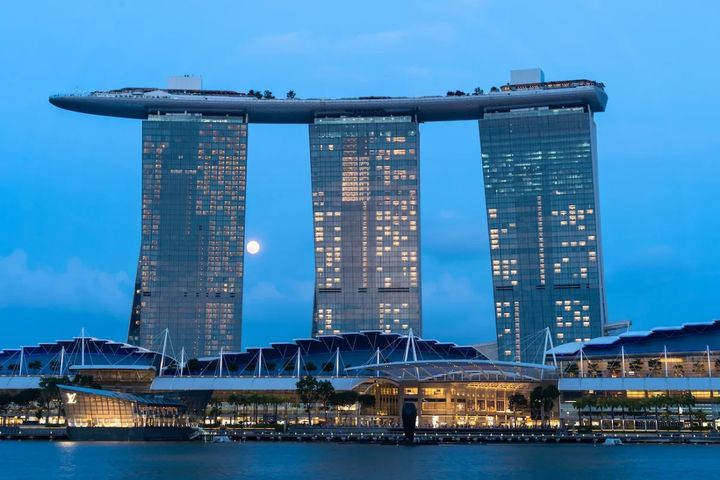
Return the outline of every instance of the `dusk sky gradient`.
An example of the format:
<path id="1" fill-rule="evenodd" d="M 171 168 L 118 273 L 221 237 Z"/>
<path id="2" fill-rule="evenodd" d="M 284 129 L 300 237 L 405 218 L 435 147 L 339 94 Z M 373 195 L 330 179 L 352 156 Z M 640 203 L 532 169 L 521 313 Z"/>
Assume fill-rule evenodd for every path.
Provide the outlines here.
<path id="1" fill-rule="evenodd" d="M 587 78 L 604 82 L 609 96 L 607 111 L 597 115 L 602 236 L 609 320 L 631 319 L 636 330 L 720 318 L 720 168 L 719 99 L 720 3 L 643 1 L 473 1 L 363 2 L 111 1 L 97 2 L 7 2 L 0 17 L 0 91 L 3 99 L 0 120 L 0 295 L 1 349 L 74 336 L 84 327 L 93 336 L 125 341 L 140 239 L 141 121 L 86 115 L 57 109 L 48 103 L 49 94 L 140 86 L 165 86 L 169 75 L 198 74 L 208 89 L 270 89 L 279 97 L 291 88 L 304 98 L 374 95 L 416 96 L 506 84 L 511 69 L 540 66 L 549 80 Z M 423 124 L 421 128 L 421 223 L 424 337 L 464 343 L 494 340 L 494 325 L 490 266 L 477 121 Z M 313 249 L 308 130 L 304 125 L 250 125 L 248 157 L 247 240 L 257 239 L 263 247 L 259 255 L 246 257 L 243 346 L 248 347 L 310 335 L 313 281 Z"/>

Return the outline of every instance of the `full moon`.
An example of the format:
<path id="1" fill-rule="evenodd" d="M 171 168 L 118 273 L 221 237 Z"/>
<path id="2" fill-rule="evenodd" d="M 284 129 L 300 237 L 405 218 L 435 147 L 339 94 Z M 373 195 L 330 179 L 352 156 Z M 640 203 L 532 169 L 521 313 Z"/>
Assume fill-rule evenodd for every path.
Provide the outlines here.
<path id="1" fill-rule="evenodd" d="M 247 243 L 247 252 L 252 255 L 253 255 L 257 254 L 260 250 L 260 243 L 254 240 L 252 240 Z"/>

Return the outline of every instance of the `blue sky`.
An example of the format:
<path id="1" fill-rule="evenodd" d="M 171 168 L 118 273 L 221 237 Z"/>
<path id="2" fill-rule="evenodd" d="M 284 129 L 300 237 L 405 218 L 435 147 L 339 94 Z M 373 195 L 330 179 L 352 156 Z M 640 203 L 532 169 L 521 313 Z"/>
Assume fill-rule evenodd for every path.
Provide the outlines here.
<path id="1" fill-rule="evenodd" d="M 373 95 L 426 95 L 505 84 L 511 69 L 542 66 L 548 79 L 590 78 L 605 82 L 610 99 L 606 113 L 597 114 L 602 228 L 609 315 L 612 320 L 631 319 L 637 329 L 720 318 L 720 170 L 717 96 L 720 4 L 716 2 L 606 1 L 490 1 L 453 0 L 411 2 L 144 2 L 107 0 L 102 2 L 16 2 L 5 4 L 0 19 L 0 91 L 3 97 L 0 121 L 0 313 L 2 348 L 72 336 L 84 327 L 94 336 L 125 339 L 140 238 L 140 122 L 91 116 L 56 109 L 46 101 L 49 94 L 133 86 L 165 86 L 168 75 L 202 74 L 206 89 L 269 89 L 280 95 L 292 88 L 302 97 Z M 491 283 L 477 123 L 455 122 L 421 126 L 421 209 L 424 336 L 466 343 L 494 338 Z M 305 126 L 251 125 L 249 137 L 247 233 L 263 244 L 262 254 L 247 259 L 243 343 L 246 347 L 310 334 L 313 272 L 308 134 Z"/>

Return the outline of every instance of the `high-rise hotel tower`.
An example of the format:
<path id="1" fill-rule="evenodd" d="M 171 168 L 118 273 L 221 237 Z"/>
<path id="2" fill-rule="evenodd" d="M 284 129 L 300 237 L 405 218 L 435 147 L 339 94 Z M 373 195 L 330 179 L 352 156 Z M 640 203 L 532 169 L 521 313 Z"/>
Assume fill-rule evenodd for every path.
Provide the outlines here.
<path id="1" fill-rule="evenodd" d="M 485 110 L 479 122 L 491 256 L 499 359 L 514 361 L 540 361 L 544 342 L 538 334 L 549 327 L 554 343 L 585 341 L 602 335 L 605 322 L 605 304 L 598 204 L 596 137 L 591 105 L 568 102 L 568 106 L 537 103 L 519 108 L 501 105 Z M 545 84 L 540 70 L 515 71 L 507 90 Z"/>
<path id="2" fill-rule="evenodd" d="M 310 127 L 310 139 L 315 252 L 315 287 L 312 335 L 369 330 L 402 333 L 421 333 L 419 231 L 419 146 L 417 122 L 410 116 L 317 118 Z"/>
<path id="3" fill-rule="evenodd" d="M 221 349 L 239 351 L 241 347 L 241 324 L 246 172 L 247 123 L 241 118 L 216 117 L 188 114 L 151 115 L 143 122 L 142 185 L 142 228 L 141 247 L 129 333 L 129 343 L 157 349 L 161 343 L 162 335 L 166 328 L 177 356 L 184 347 L 186 358 L 215 354 Z"/>
<path id="4" fill-rule="evenodd" d="M 240 348 L 244 229 L 247 123 L 309 124 L 315 258 L 315 284 L 312 332 L 315 336 L 362 330 L 421 334 L 419 179 L 419 123 L 479 119 L 493 278 L 495 315 L 500 360 L 540 360 L 543 333 L 549 329 L 556 344 L 602 335 L 605 315 L 599 218 L 594 113 L 604 111 L 607 100 L 603 84 L 588 80 L 545 82 L 539 70 L 513 72 L 511 83 L 486 92 L 418 97 L 369 97 L 330 99 L 281 99 L 249 92 L 205 90 L 192 78 L 175 78 L 169 89 L 134 88 L 50 97 L 51 104 L 81 112 L 143 120 L 143 203 L 142 242 L 129 342 L 156 349 L 158 337 L 168 328 L 176 353 L 183 346 L 190 357 Z"/>

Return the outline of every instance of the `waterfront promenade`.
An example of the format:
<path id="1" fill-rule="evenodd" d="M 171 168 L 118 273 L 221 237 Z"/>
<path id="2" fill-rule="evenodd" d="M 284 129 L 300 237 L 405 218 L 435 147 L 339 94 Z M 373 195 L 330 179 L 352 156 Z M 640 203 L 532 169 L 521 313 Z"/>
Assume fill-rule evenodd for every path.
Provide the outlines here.
<path id="1" fill-rule="evenodd" d="M 598 444 L 610 437 L 619 438 L 625 443 L 648 444 L 720 444 L 720 435 L 716 432 L 648 432 L 638 433 L 603 431 L 582 433 L 551 429 L 514 429 L 497 428 L 493 429 L 420 429 L 415 432 L 416 443 L 420 445 L 459 444 L 498 444 L 575 443 Z M 399 445 L 403 443 L 403 434 L 400 428 L 306 428 L 293 428 L 286 432 L 269 429 L 204 429 L 197 441 L 212 442 L 217 435 L 226 435 L 236 442 L 289 442 L 344 443 Z M 67 440 L 67 433 L 63 427 L 48 427 L 26 426 L 24 427 L 0 427 L 0 440 L 45 440 L 58 441 Z"/>

